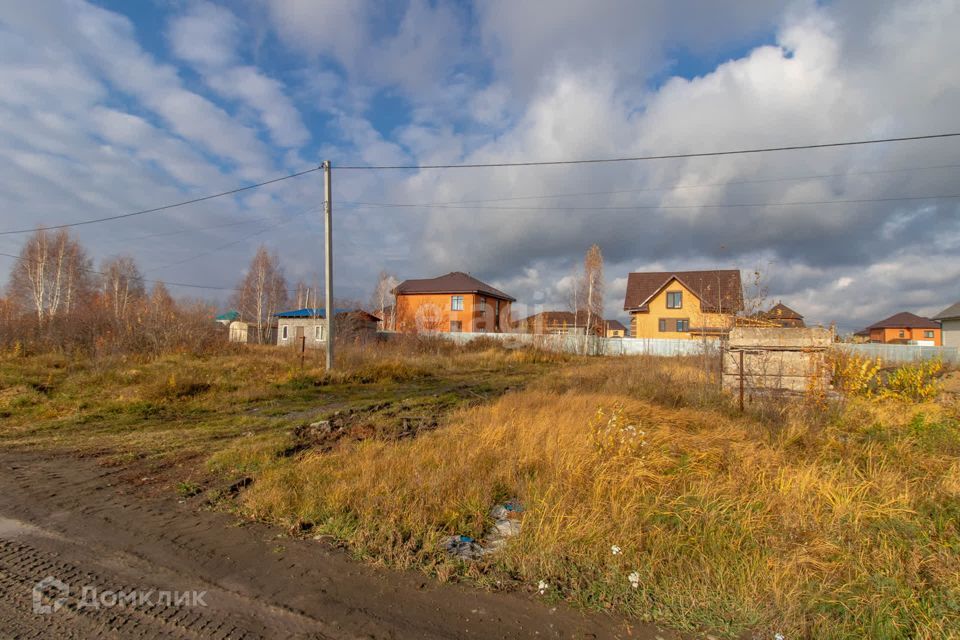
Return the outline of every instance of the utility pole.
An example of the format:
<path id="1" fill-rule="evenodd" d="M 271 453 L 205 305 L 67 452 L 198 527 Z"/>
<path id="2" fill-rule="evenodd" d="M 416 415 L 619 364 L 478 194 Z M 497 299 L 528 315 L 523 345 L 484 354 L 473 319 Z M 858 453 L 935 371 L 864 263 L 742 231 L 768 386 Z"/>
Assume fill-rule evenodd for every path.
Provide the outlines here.
<path id="1" fill-rule="evenodd" d="M 324 220 L 325 242 L 325 314 L 326 336 L 326 368 L 329 371 L 334 369 L 334 320 L 335 312 L 333 302 L 333 265 L 332 242 L 332 198 L 331 175 L 331 163 L 328 159 L 322 162 L 324 178 Z"/>

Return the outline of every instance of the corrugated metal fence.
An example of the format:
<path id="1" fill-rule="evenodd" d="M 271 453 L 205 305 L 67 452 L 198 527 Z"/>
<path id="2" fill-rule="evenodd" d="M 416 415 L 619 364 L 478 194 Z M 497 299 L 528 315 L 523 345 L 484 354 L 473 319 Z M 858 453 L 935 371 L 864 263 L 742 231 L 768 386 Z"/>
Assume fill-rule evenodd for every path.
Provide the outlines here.
<path id="1" fill-rule="evenodd" d="M 719 354 L 720 342 L 714 338 L 685 340 L 677 339 L 602 338 L 579 335 L 544 335 L 501 333 L 438 333 L 439 336 L 461 344 L 478 339 L 492 339 L 534 346 L 548 350 L 580 354 L 616 356 L 641 355 L 670 356 L 690 356 L 703 354 L 705 350 L 709 354 Z M 871 359 L 880 358 L 885 364 L 894 365 L 940 358 L 945 363 L 960 364 L 960 353 L 956 347 L 932 347 L 912 345 L 835 343 L 830 347 Z"/>
<path id="2" fill-rule="evenodd" d="M 874 359 L 879 358 L 886 364 L 892 365 L 936 359 L 940 359 L 945 363 L 960 364 L 960 354 L 957 347 L 936 347 L 912 345 L 888 344 L 860 344 L 838 343 L 833 347 L 865 358 Z"/>
<path id="3" fill-rule="evenodd" d="M 478 339 L 492 339 L 534 346 L 547 350 L 579 354 L 616 356 L 635 355 L 680 356 L 703 354 L 705 349 L 710 353 L 718 353 L 719 342 L 712 338 L 692 340 L 672 339 L 645 339 L 589 337 L 582 335 L 547 335 L 496 333 L 448 333 L 444 332 L 437 335 L 450 340 L 462 344 Z"/>

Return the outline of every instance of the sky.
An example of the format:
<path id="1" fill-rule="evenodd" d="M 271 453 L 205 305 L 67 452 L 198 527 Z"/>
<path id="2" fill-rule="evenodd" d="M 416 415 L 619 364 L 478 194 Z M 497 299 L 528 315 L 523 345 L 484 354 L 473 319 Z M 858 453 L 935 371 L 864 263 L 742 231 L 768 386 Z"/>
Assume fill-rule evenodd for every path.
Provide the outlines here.
<path id="1" fill-rule="evenodd" d="M 960 164 L 960 138 L 774 153 L 591 165 L 387 171 L 341 169 L 337 166 L 491 163 L 674 154 L 960 132 L 960 0 L 797 2 L 754 1 L 511 0 L 441 1 L 291 0 L 181 1 L 0 0 L 0 231 L 79 221 L 164 205 L 332 163 L 336 295 L 366 300 L 383 268 L 403 280 L 466 271 L 518 298 L 515 314 L 570 307 L 571 286 L 588 247 L 596 242 L 605 256 L 607 316 L 624 320 L 623 297 L 629 271 L 742 268 L 748 296 L 783 302 L 815 322 L 851 331 L 902 310 L 930 316 L 960 299 L 960 197 Z M 322 175 L 315 173 L 191 206 L 73 229 L 97 263 L 115 255 L 132 254 L 147 278 L 228 288 L 236 285 L 259 243 L 279 253 L 289 281 L 323 282 Z M 171 286 L 176 295 L 205 296 L 225 306 L 227 293 Z M 17 253 L 26 236 L 0 235 L 0 252 Z M 0 256 L 0 283 L 14 262 Z"/>

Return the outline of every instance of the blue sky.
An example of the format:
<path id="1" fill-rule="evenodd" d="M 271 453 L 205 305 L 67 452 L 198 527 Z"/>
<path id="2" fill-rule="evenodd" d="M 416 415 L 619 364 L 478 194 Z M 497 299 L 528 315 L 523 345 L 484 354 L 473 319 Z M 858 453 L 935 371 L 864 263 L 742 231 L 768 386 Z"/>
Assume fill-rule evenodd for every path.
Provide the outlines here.
<path id="1" fill-rule="evenodd" d="M 0 107 L 0 230 L 81 220 L 176 201 L 316 166 L 327 157 L 337 164 L 414 164 L 512 161 L 673 153 L 957 131 L 960 77 L 949 63 L 960 55 L 958 2 L 690 2 L 574 1 L 393 2 L 284 0 L 231 2 L 41 0 L 10 4 L 0 15 Z M 587 167 L 386 172 L 335 171 L 336 271 L 341 294 L 365 300 L 384 267 L 403 279 L 466 270 L 519 298 L 521 312 L 568 307 L 573 273 L 590 243 L 599 243 L 606 257 L 608 315 L 621 318 L 626 274 L 634 270 L 733 268 L 761 271 L 768 304 L 781 299 L 813 320 L 852 329 L 903 309 L 931 315 L 960 298 L 960 225 L 956 199 L 789 206 L 783 203 L 953 194 L 960 143 L 949 140 L 865 148 Z M 77 228 L 77 234 L 97 261 L 125 252 L 134 256 L 147 277 L 228 287 L 234 285 L 260 242 L 279 252 L 290 281 L 321 279 L 320 177 L 312 174 L 254 192 L 122 222 Z M 350 203 L 458 203 L 482 199 L 494 202 L 388 208 Z M 23 238 L 0 235 L 0 252 L 16 253 Z"/>

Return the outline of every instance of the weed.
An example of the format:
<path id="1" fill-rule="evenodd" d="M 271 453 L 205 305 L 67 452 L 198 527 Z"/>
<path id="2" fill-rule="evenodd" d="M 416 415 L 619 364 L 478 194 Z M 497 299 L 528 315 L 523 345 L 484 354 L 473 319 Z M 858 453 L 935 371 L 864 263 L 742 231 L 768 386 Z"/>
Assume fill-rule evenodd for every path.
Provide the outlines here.
<path id="1" fill-rule="evenodd" d="M 182 481 L 177 484 L 176 489 L 177 493 L 182 497 L 187 498 L 195 496 L 202 492 L 202 488 L 196 483 L 188 481 Z"/>

